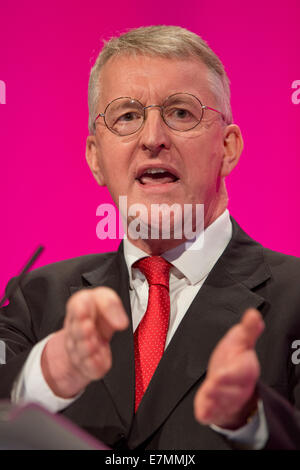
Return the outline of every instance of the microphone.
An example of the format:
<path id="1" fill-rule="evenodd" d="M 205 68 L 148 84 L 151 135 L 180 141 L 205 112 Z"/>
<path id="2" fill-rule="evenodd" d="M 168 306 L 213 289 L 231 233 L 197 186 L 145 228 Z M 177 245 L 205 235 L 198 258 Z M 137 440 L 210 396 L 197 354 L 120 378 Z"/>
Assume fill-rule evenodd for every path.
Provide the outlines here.
<path id="1" fill-rule="evenodd" d="M 0 301 L 0 307 L 2 307 L 5 302 L 10 298 L 17 288 L 25 276 L 28 271 L 33 265 L 36 261 L 44 249 L 44 246 L 40 245 L 35 251 L 34 253 L 20 273 L 10 284 L 7 289 L 5 294 Z"/>

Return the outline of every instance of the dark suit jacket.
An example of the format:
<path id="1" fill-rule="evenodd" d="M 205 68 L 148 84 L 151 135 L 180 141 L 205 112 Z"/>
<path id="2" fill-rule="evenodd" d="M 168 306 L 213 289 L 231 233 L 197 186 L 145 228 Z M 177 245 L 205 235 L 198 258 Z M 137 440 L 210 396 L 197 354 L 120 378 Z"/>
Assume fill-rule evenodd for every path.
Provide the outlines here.
<path id="1" fill-rule="evenodd" d="M 300 407 L 300 365 L 294 365 L 290 357 L 294 351 L 291 347 L 293 341 L 300 338 L 300 260 L 265 249 L 244 233 L 233 219 L 233 236 L 228 246 L 214 267 L 188 310 L 164 354 L 135 416 L 134 413 L 134 352 L 132 328 L 115 334 L 112 340 L 113 367 L 104 379 L 91 383 L 79 399 L 61 413 L 113 448 L 146 449 L 228 449 L 232 447 L 225 438 L 211 429 L 196 422 L 193 415 L 193 401 L 195 393 L 205 376 L 209 357 L 218 341 L 232 325 L 238 322 L 245 309 L 250 306 L 259 308 L 267 327 L 256 345 L 261 367 L 261 378 L 258 387 L 263 401 L 270 435 L 266 448 L 300 449 L 300 412 L 295 410 Z M 62 328 L 65 312 L 65 304 L 70 295 L 79 289 L 104 285 L 115 289 L 123 301 L 126 310 L 131 320 L 128 274 L 121 245 L 117 253 L 90 255 L 53 264 L 34 271 L 29 274 L 0 316 L 0 337 L 6 341 L 8 363 L 0 367 L 0 398 L 9 398 L 13 384 L 33 345 L 50 333 Z"/>

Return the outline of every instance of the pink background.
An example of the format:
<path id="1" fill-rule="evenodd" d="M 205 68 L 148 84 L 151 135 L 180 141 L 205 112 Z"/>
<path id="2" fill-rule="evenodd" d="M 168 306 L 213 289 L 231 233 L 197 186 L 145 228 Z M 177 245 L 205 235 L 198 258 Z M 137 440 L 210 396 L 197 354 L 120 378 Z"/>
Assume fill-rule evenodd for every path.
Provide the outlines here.
<path id="1" fill-rule="evenodd" d="M 300 79 L 300 0 L 288 0 L 284 2 L 253 0 L 248 2 L 211 0 L 171 1 L 154 0 L 150 2 L 117 0 L 113 2 L 64 0 L 47 2 L 19 0 L 12 2 L 2 0 L 0 4 L 0 79 L 6 83 L 6 105 L 0 104 L 1 237 L 0 252 L 0 295 L 9 278 L 18 272 L 38 244 L 44 244 L 46 249 L 36 266 L 84 254 L 106 251 L 117 248 L 118 241 L 99 241 L 96 236 L 96 207 L 101 203 L 110 201 L 107 191 L 97 186 L 85 162 L 85 141 L 88 131 L 87 85 L 90 68 L 99 51 L 102 39 L 132 27 L 155 24 L 171 24 L 184 26 L 201 35 L 222 59 L 232 82 L 232 103 L 235 121 L 243 131 L 245 147 L 239 166 L 228 179 L 231 213 L 249 234 L 266 246 L 278 251 L 300 256 L 299 230 L 300 226 L 299 205 L 300 106 L 292 103 L 292 81 Z"/>

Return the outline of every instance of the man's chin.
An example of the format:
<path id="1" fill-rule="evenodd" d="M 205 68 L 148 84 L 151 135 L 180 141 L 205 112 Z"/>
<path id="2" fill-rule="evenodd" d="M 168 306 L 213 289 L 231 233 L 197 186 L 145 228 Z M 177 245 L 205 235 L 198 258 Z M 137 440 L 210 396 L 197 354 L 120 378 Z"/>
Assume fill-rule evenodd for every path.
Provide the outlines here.
<path id="1" fill-rule="evenodd" d="M 127 204 L 127 199 L 125 195 L 120 201 L 119 208 L 123 223 L 123 227 L 127 227 L 127 236 L 132 240 L 147 240 L 151 241 L 160 240 L 160 241 L 169 240 L 174 242 L 179 241 L 190 240 L 194 238 L 203 230 L 204 224 L 204 204 L 184 204 L 175 202 L 171 204 L 162 202 L 158 203 L 145 203 L 145 201 L 141 203 Z"/>
<path id="2" fill-rule="evenodd" d="M 142 239 L 140 238 L 136 239 L 132 239 L 128 237 L 129 241 L 137 247 L 150 255 L 159 255 L 168 251 L 178 246 L 183 244 L 186 240 L 170 239 L 167 240 L 163 239 Z"/>

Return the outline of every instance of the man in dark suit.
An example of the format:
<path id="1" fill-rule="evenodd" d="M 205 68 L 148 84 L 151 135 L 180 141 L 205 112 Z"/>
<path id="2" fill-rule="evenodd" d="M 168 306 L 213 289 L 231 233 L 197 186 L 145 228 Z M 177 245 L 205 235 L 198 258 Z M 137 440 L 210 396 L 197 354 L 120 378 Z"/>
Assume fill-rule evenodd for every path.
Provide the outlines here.
<path id="1" fill-rule="evenodd" d="M 128 229 L 137 221 L 151 233 L 154 226 L 159 235 L 135 238 L 129 230 L 117 253 L 88 256 L 44 267 L 28 275 L 1 315 L 1 338 L 6 341 L 8 362 L 1 370 L 0 397 L 11 397 L 12 401 L 36 400 L 53 411 L 62 413 L 114 448 L 149 449 L 296 448 L 300 446 L 299 381 L 299 366 L 291 360 L 293 340 L 300 338 L 298 314 L 300 303 L 297 282 L 300 265 L 299 260 L 266 250 L 247 236 L 228 214 L 225 178 L 237 164 L 243 145 L 240 128 L 232 123 L 228 80 L 220 60 L 197 35 L 176 27 L 153 27 L 134 30 L 110 41 L 103 50 L 92 69 L 89 88 L 90 134 L 87 140 L 87 161 L 98 183 L 107 186 L 116 204 L 125 195 L 129 208 L 140 207 L 139 217 L 129 210 L 125 217 Z M 187 204 L 193 208 L 204 204 L 204 227 L 191 242 L 185 233 L 178 239 L 176 231 L 183 223 L 182 215 Z M 160 217 L 153 216 L 151 210 L 154 204 L 163 204 L 169 208 L 176 204 L 183 212 L 174 210 L 169 237 L 165 237 Z M 141 261 L 154 262 L 151 274 Z M 168 281 L 162 280 L 162 270 L 168 270 Z M 198 225 L 193 212 L 191 231 Z M 161 338 L 165 325 L 166 330 L 162 345 Z M 163 317 L 158 327 L 157 317 Z M 160 281 L 151 281 L 157 275 Z"/>

